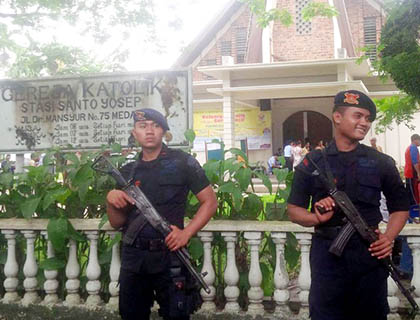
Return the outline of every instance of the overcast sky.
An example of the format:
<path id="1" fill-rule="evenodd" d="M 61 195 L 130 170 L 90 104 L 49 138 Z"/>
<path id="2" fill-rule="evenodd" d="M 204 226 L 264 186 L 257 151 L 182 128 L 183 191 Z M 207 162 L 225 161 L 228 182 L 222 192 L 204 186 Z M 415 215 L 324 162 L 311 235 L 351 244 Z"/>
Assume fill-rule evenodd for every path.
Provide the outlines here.
<path id="1" fill-rule="evenodd" d="M 172 65 L 180 54 L 182 49 L 186 47 L 198 34 L 204 30 L 206 25 L 220 13 L 223 9 L 231 0 L 155 0 L 155 14 L 157 18 L 157 40 L 158 45 L 153 45 L 145 40 L 147 36 L 141 28 L 136 29 L 129 41 L 131 55 L 124 65 L 130 71 L 152 70 L 165 69 Z M 112 44 L 107 45 L 105 44 L 99 45 L 85 39 L 81 41 L 80 36 L 74 33 L 74 29 L 63 25 L 58 31 L 54 31 L 59 35 L 57 40 L 66 44 L 79 46 L 90 52 L 93 52 L 99 59 L 103 58 L 103 54 L 111 50 Z M 121 39 L 121 34 L 116 31 L 114 45 L 118 43 Z M 56 25 L 49 30 L 58 29 Z"/>

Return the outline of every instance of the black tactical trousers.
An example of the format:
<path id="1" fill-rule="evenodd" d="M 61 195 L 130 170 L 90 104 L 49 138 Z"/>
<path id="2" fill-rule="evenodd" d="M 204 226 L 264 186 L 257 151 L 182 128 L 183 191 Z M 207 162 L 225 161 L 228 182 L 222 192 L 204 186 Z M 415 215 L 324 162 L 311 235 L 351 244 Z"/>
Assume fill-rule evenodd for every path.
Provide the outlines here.
<path id="1" fill-rule="evenodd" d="M 313 237 L 310 255 L 311 271 L 311 285 L 309 297 L 310 316 L 312 320 L 369 320 L 386 320 L 389 309 L 387 301 L 387 282 L 388 272 L 377 258 L 371 256 L 366 245 L 357 234 L 352 237 L 345 248 L 342 256 L 338 257 L 328 252 L 332 241 L 315 234 Z"/>
<path id="2" fill-rule="evenodd" d="M 120 276 L 119 311 L 123 320 L 149 320 L 151 311 L 154 300 L 158 302 L 160 308 L 158 313 L 166 320 L 189 320 L 189 317 L 171 317 L 169 314 L 170 292 L 171 279 L 169 273 L 169 251 L 163 251 L 151 252 L 132 247 L 123 246 L 122 253 L 122 262 Z"/>

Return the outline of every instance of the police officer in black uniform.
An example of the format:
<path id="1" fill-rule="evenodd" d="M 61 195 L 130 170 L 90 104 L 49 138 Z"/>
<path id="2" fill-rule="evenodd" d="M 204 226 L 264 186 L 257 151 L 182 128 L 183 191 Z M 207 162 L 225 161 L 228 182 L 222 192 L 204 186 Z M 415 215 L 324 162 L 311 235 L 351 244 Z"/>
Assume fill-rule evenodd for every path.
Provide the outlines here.
<path id="1" fill-rule="evenodd" d="M 107 211 L 110 223 L 116 229 L 122 227 L 123 235 L 122 260 L 120 275 L 120 290 L 119 303 L 120 313 L 123 319 L 149 319 L 152 305 L 155 299 L 160 305 L 159 313 L 165 320 L 186 319 L 202 304 L 199 291 L 187 271 L 172 252 L 187 245 L 189 239 L 199 231 L 211 218 L 217 207 L 217 200 L 203 169 L 193 157 L 183 151 L 171 149 L 162 143 L 162 139 L 169 127 L 165 117 L 154 109 L 146 108 L 134 112 L 134 128 L 131 133 L 142 148 L 139 159 L 124 166 L 120 171 L 127 180 L 132 179 L 140 188 L 158 212 L 171 223 L 172 232 L 165 238 L 149 224 L 133 205 L 133 200 L 121 190 L 111 190 L 107 196 Z M 195 194 L 199 202 L 199 209 L 187 227 L 183 225 L 187 196 L 190 190 Z"/>
<path id="2" fill-rule="evenodd" d="M 309 296 L 309 306 L 311 319 L 316 320 L 360 319 L 385 320 L 389 311 L 387 300 L 387 272 L 380 260 L 391 254 L 394 240 L 405 225 L 408 215 L 409 204 L 407 195 L 394 162 L 392 158 L 358 142 L 364 138 L 376 116 L 376 107 L 373 101 L 363 93 L 355 90 L 349 90 L 338 93 L 335 97 L 332 118 L 335 128 L 335 138 L 324 151 L 316 150 L 308 154 L 296 170 L 288 203 L 288 214 L 292 221 L 306 227 L 315 227 L 310 254 L 311 276 L 311 286 Z M 330 170 L 338 190 L 345 191 L 369 226 L 377 232 L 380 238 L 369 246 L 357 233 L 353 234 L 340 257 L 329 252 L 330 246 L 344 224 L 344 214 L 337 209 L 333 199 L 329 197 L 324 186 L 316 175 L 317 166 L 322 171 Z M 385 233 L 378 231 L 378 224 L 382 219 L 379 207 L 382 190 L 385 195 L 390 216 Z M 318 209 L 326 212 L 322 215 Z"/>

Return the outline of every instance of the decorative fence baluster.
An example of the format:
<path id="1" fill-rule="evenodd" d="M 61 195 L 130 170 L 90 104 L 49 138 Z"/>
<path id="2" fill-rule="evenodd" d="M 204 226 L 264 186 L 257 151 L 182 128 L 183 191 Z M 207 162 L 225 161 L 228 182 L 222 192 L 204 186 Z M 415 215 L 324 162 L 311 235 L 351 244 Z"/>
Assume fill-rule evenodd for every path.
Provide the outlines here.
<path id="1" fill-rule="evenodd" d="M 249 274 L 248 278 L 249 280 L 250 288 L 248 291 L 249 304 L 248 309 L 248 314 L 253 315 L 251 316 L 264 314 L 264 308 L 262 304 L 263 299 L 264 295 L 263 291 L 261 287 L 262 279 L 262 274 L 259 263 L 259 246 L 261 242 L 261 232 L 245 232 L 244 236 L 250 248 L 250 254 L 251 258 Z"/>
<path id="2" fill-rule="evenodd" d="M 36 236 L 35 231 L 29 230 L 23 230 L 22 232 L 26 240 L 26 258 L 23 270 L 25 277 L 23 284 L 25 292 L 22 302 L 23 305 L 27 305 L 36 303 L 40 301 L 37 291 L 38 282 L 36 276 L 37 276 L 38 266 L 35 257 L 35 251 L 34 244 Z"/>
<path id="3" fill-rule="evenodd" d="M 17 274 L 18 276 L 19 267 L 16 258 L 16 230 L 2 230 L 2 233 L 5 237 L 7 241 L 7 258 L 6 263 L 4 267 L 4 273 L 6 278 L 3 284 L 6 292 L 4 296 L 2 301 L 5 303 L 9 303 L 18 301 L 20 299 L 17 292 L 18 281 Z"/>
<path id="4" fill-rule="evenodd" d="M 415 287 L 415 291 L 414 292 L 415 296 L 415 300 L 420 306 L 420 237 L 416 237 L 408 236 L 407 238 L 407 242 L 409 246 L 412 251 L 413 261 L 413 275 L 411 283 L 411 285 Z M 420 315 L 417 315 L 416 320 L 420 319 Z"/>
<path id="5" fill-rule="evenodd" d="M 99 236 L 99 231 L 87 231 L 85 232 L 90 242 L 89 259 L 86 271 L 87 278 L 89 279 L 86 285 L 86 289 L 89 295 L 86 301 L 86 306 L 96 306 L 102 304 L 102 301 L 99 295 L 99 292 L 101 287 L 101 283 L 99 279 L 101 274 L 100 266 L 98 260 L 98 251 L 97 244 Z"/>
<path id="6" fill-rule="evenodd" d="M 400 303 L 400 299 L 398 298 L 396 294 L 397 294 L 398 288 L 394 281 L 391 277 L 388 277 L 387 281 L 388 291 L 388 296 L 387 298 L 390 309 L 390 314 L 388 314 L 387 319 L 388 320 L 401 320 L 401 318 L 397 312 L 398 307 Z"/>
<path id="7" fill-rule="evenodd" d="M 299 294 L 300 303 L 299 318 L 302 319 L 309 319 L 309 307 L 308 300 L 309 292 L 311 281 L 311 276 L 309 258 L 309 254 L 311 242 L 312 235 L 309 233 L 296 233 L 296 237 L 299 243 L 301 251 L 301 267 L 298 279 L 298 281 L 301 291 Z"/>
<path id="8" fill-rule="evenodd" d="M 198 235 L 204 246 L 203 271 L 209 273 L 204 279 L 211 289 L 209 296 L 201 291 L 204 301 L 201 312 L 211 318 L 217 311 L 215 303 L 215 268 L 213 262 L 212 242 L 216 231 L 220 232 L 226 244 L 226 265 L 223 276 L 226 285 L 224 292 L 226 303 L 223 312 L 234 313 L 240 317 L 245 316 L 239 305 L 239 275 L 235 252 L 239 241 L 246 241 L 250 254 L 250 261 L 248 278 L 250 286 L 248 293 L 249 304 L 247 315 L 264 315 L 264 293 L 261 287 L 263 278 L 259 262 L 259 251 L 262 241 L 263 232 L 271 232 L 276 252 L 273 280 L 275 309 L 271 317 L 282 319 L 308 319 L 308 299 L 310 284 L 309 250 L 312 236 L 312 229 L 306 228 L 287 222 L 281 222 L 213 221 Z M 2 303 L 14 303 L 20 300 L 18 290 L 22 284 L 25 293 L 21 303 L 26 305 L 40 300 L 38 294 L 36 277 L 38 269 L 35 252 L 35 241 L 38 231 L 47 241 L 47 258 L 56 256 L 47 235 L 46 229 L 48 220 L 40 219 L 29 221 L 22 219 L 0 219 L 0 229 L 7 243 L 7 258 L 3 268 L 4 275 Z M 101 269 L 98 259 L 98 241 L 100 232 L 105 232 L 113 238 L 119 233 L 107 225 L 100 231 L 91 226 L 99 224 L 99 220 L 89 221 L 81 219 L 72 222 L 77 230 L 86 233 L 89 243 L 89 258 L 86 271 L 88 281 L 86 288 L 89 295 L 85 304 L 80 297 L 80 263 L 78 257 L 78 246 L 74 240 L 69 240 L 69 252 L 65 273 L 67 280 L 65 285 L 67 294 L 63 303 L 66 306 L 96 307 L 103 304 L 99 296 L 101 285 L 100 281 Z M 299 315 L 294 315 L 289 308 L 288 275 L 286 271 L 284 253 L 287 232 L 294 232 L 299 243 L 301 254 L 300 272 L 298 276 L 299 298 L 301 303 Z M 413 295 L 420 305 L 420 226 L 412 224 L 406 227 L 403 232 L 412 251 L 414 272 L 411 284 L 416 287 Z M 110 300 L 102 308 L 114 311 L 118 309 L 119 288 L 117 284 L 121 262 L 119 244 L 112 246 L 112 255 L 109 274 L 110 281 L 109 286 Z M 43 286 L 46 294 L 43 303 L 51 306 L 60 304 L 59 297 L 61 295 L 57 270 L 43 270 L 46 280 Z M 391 313 L 388 317 L 389 320 L 402 320 L 398 312 L 409 306 L 401 296 L 392 280 L 388 278 L 388 297 Z M 20 267 L 20 255 L 17 246 L 17 232 L 21 232 L 26 240 L 26 255 Z M 23 270 L 24 282 L 20 285 L 18 276 Z M 80 253 L 84 259 L 87 250 Z"/>
<path id="9" fill-rule="evenodd" d="M 119 289 L 118 282 L 120 271 L 121 262 L 120 257 L 120 243 L 115 243 L 112 248 L 112 254 L 110 270 L 110 276 L 109 291 L 111 296 L 107 305 L 107 308 L 113 310 L 117 310 L 119 301 Z M 111 231 L 106 233 L 111 236 L 112 240 L 119 232 Z"/>
<path id="10" fill-rule="evenodd" d="M 80 305 L 81 301 L 79 293 L 80 282 L 79 278 L 80 272 L 80 266 L 78 262 L 77 255 L 77 244 L 72 238 L 69 242 L 69 256 L 65 271 L 67 279 L 66 284 L 67 295 L 64 304 L 69 306 Z"/>
<path id="11" fill-rule="evenodd" d="M 273 298 L 276 304 L 275 312 L 276 316 L 282 319 L 288 319 L 291 317 L 291 313 L 287 304 L 289 299 L 289 292 L 287 288 L 289 283 L 289 277 L 286 268 L 286 264 L 284 256 L 284 252 L 287 235 L 285 232 L 272 232 L 271 236 L 276 246 L 276 262 L 274 274 L 274 287 L 275 289 Z"/>
<path id="12" fill-rule="evenodd" d="M 236 313 L 240 311 L 240 307 L 238 303 L 238 299 L 240 292 L 238 285 L 239 281 L 239 272 L 236 264 L 235 247 L 237 240 L 237 232 L 222 232 L 222 236 L 226 242 L 227 250 L 227 258 L 225 271 L 224 275 L 224 279 L 226 284 L 226 288 L 224 290 L 224 294 L 227 301 L 225 306 L 224 311 L 230 313 Z"/>
<path id="13" fill-rule="evenodd" d="M 211 243 L 214 238 L 212 232 L 199 232 L 198 235 L 203 244 L 204 255 L 202 273 L 207 272 L 207 274 L 204 278 L 204 280 L 209 287 L 211 291 L 208 295 L 203 289 L 200 292 L 203 299 L 203 303 L 201 309 L 202 312 L 215 312 L 216 308 L 214 301 L 216 293 L 215 288 L 213 285 L 215 281 L 215 272 L 212 263 L 212 252 Z"/>
<path id="14" fill-rule="evenodd" d="M 59 284 L 57 280 L 58 270 L 45 270 L 44 273 L 46 280 L 44 283 L 44 288 L 46 295 L 43 301 L 44 304 L 48 304 L 52 305 L 57 303 L 59 299 L 57 293 L 58 286 Z M 47 241 L 47 258 L 51 258 L 55 257 L 55 253 L 51 241 L 48 240 L 48 234 L 46 231 L 42 231 L 41 233 Z"/>

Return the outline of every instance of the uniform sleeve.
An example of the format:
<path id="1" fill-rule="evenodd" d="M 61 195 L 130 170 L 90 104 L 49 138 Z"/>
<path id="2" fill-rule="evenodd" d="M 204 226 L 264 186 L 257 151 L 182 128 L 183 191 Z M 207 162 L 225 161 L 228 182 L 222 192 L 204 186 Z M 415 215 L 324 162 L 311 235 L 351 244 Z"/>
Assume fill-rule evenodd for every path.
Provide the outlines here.
<path id="1" fill-rule="evenodd" d="M 412 165 L 418 164 L 419 162 L 419 152 L 417 148 L 413 143 L 410 147 L 410 153 L 411 161 Z"/>
<path id="2" fill-rule="evenodd" d="M 287 203 L 295 205 L 304 208 L 308 208 L 311 199 L 310 190 L 308 182 L 308 176 L 298 165 L 294 174 L 291 190 Z"/>
<path id="3" fill-rule="evenodd" d="M 394 161 L 392 158 L 389 157 L 384 161 L 382 170 L 381 179 L 382 190 L 385 196 L 387 203 L 388 210 L 390 214 L 397 211 L 408 211 L 409 207 L 409 199 L 407 191 L 404 186 L 402 182 L 398 171 Z"/>
<path id="4" fill-rule="evenodd" d="M 205 174 L 205 172 L 197 160 L 193 157 L 189 155 L 188 156 L 186 160 L 187 170 L 186 175 L 187 173 L 187 183 L 190 190 L 195 194 L 197 194 L 210 184 Z"/>

